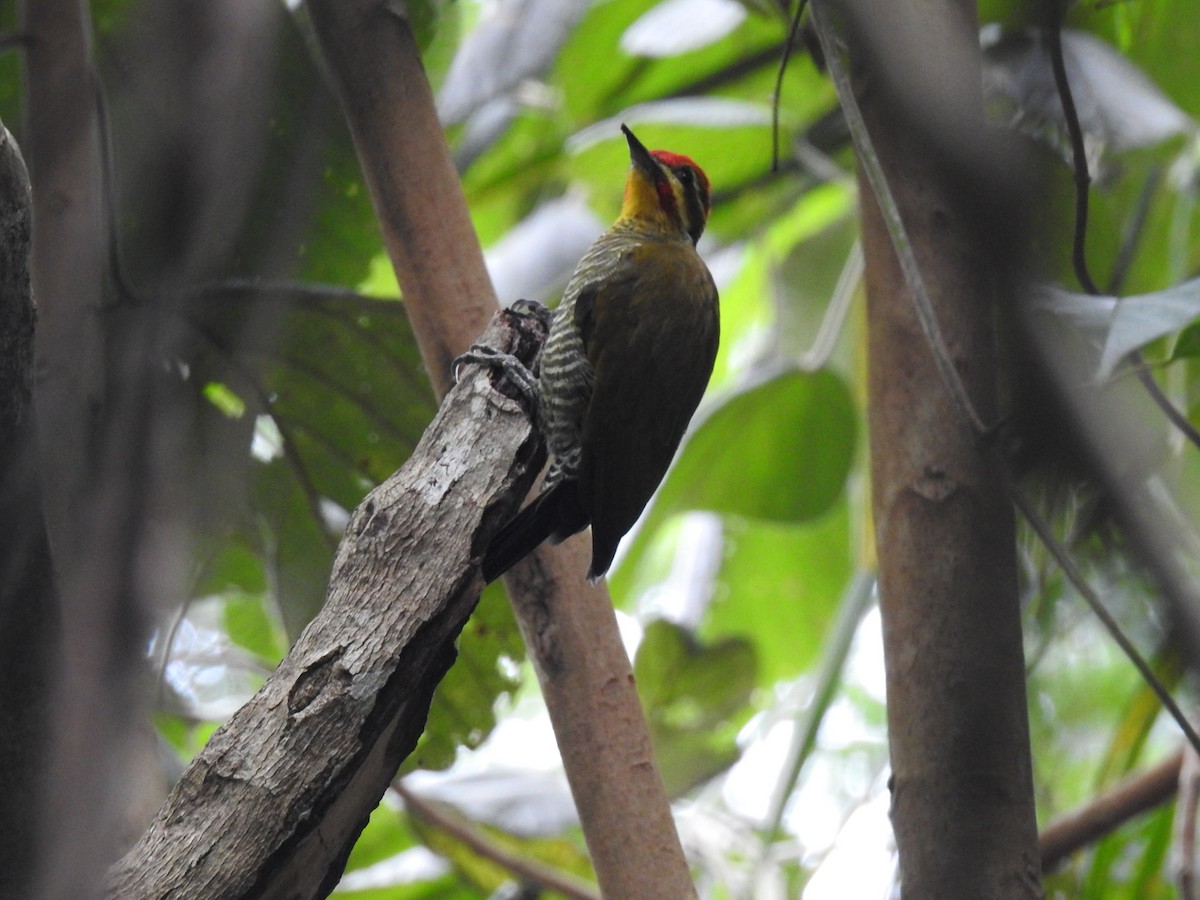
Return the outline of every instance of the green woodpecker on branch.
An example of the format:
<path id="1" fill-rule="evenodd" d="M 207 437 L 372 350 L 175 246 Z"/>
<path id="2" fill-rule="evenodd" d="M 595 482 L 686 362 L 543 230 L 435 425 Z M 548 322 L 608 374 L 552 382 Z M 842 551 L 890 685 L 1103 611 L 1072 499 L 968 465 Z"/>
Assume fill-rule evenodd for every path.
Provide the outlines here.
<path id="1" fill-rule="evenodd" d="M 718 292 L 711 275 L 695 248 L 711 211 L 710 184 L 705 174 L 690 158 L 661 150 L 650 151 L 622 124 L 631 159 L 620 216 L 580 260 L 555 311 L 535 388 L 539 422 L 551 460 L 540 495 L 497 533 L 485 553 L 481 569 L 487 581 L 494 580 L 547 539 L 559 541 L 592 525 L 592 558 L 588 576 L 596 580 L 609 569 L 621 537 L 632 527 L 664 476 L 711 375 L 719 342 Z"/>

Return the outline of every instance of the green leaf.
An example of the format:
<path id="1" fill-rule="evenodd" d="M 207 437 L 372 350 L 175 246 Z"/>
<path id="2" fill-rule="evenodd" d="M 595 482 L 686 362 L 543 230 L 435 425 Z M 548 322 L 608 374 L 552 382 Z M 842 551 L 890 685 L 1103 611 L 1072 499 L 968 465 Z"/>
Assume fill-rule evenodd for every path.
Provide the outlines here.
<path id="1" fill-rule="evenodd" d="M 829 184 L 813 190 L 762 217 L 770 221 L 768 226 L 754 225 L 760 236 L 747 244 L 739 272 L 721 291 L 721 345 L 711 384 L 724 386 L 739 373 L 732 371 L 738 356 L 744 358 L 747 339 L 753 345 L 767 345 L 782 360 L 793 360 L 811 346 L 832 295 L 856 230 L 853 192 L 844 184 Z M 774 184 L 776 193 L 791 194 L 784 184 Z"/>
<path id="2" fill-rule="evenodd" d="M 808 671 L 820 654 L 824 637 L 852 572 L 852 534 L 848 501 L 842 500 L 831 513 L 812 523 L 786 525 L 750 519 L 727 519 L 725 525 L 725 550 L 701 633 L 710 639 L 736 634 L 752 641 L 758 656 L 759 684 L 765 687 Z"/>
<path id="3" fill-rule="evenodd" d="M 225 628 L 231 640 L 272 664 L 278 663 L 287 652 L 288 645 L 286 633 L 270 607 L 265 593 L 231 593 L 224 595 L 223 611 Z"/>
<path id="4" fill-rule="evenodd" d="M 634 668 L 640 695 L 658 721 L 680 728 L 703 729 L 713 727 L 742 708 L 753 685 L 756 662 L 753 644 L 737 638 L 727 638 L 707 646 L 701 645 L 689 631 L 673 623 L 660 619 L 648 624 L 638 649 Z"/>
<path id="5" fill-rule="evenodd" d="M 457 875 L 451 872 L 430 881 L 408 882 L 386 887 L 352 891 L 339 888 L 337 896 L 352 898 L 352 900 L 480 900 L 479 892 L 462 884 Z"/>
<path id="6" fill-rule="evenodd" d="M 1175 887 L 1165 880 L 1163 869 L 1170 845 L 1173 807 L 1167 806 L 1148 815 L 1131 820 L 1101 839 L 1090 854 L 1090 863 L 1080 885 L 1072 895 L 1090 900 L 1165 900 L 1176 896 Z"/>
<path id="7" fill-rule="evenodd" d="M 1111 732 L 1108 746 L 1096 778 L 1096 787 L 1106 789 L 1130 772 L 1142 754 L 1154 725 L 1160 718 L 1168 718 L 1157 695 L 1151 687 L 1139 678 L 1132 694 L 1122 706 L 1121 714 Z M 1168 650 L 1158 654 L 1149 661 L 1154 674 L 1168 691 L 1174 692 L 1182 675 L 1182 662 L 1174 651 Z"/>
<path id="8" fill-rule="evenodd" d="M 614 0 L 593 6 L 560 55 L 551 80 L 563 90 L 567 114 L 573 123 L 584 123 L 615 114 L 635 104 L 675 96 L 694 96 L 716 91 L 751 71 L 768 70 L 773 74 L 787 27 L 781 16 L 750 15 L 722 39 L 668 58 L 652 59 L 632 55 L 623 48 L 623 38 L 641 17 L 657 6 L 645 0 Z M 769 93 L 743 89 L 739 96 L 761 102 Z M 800 61 L 793 68 L 811 69 L 811 65 Z M 802 98 L 801 92 L 791 92 L 790 97 Z"/>
<path id="9" fill-rule="evenodd" d="M 315 186 L 313 221 L 299 250 L 301 276 L 312 281 L 348 286 L 356 285 L 367 277 L 371 261 L 381 247 L 379 227 L 350 137 L 343 124 L 331 122 L 323 153 L 319 184 Z"/>
<path id="10" fill-rule="evenodd" d="M 356 890 L 349 886 L 362 871 L 379 864 L 386 864 L 405 853 L 421 847 L 422 842 L 409 816 L 386 799 L 372 811 L 366 826 L 357 839 L 346 864 L 346 878 L 339 884 L 336 895 L 349 897 L 355 900 L 477 900 L 478 894 L 463 884 L 454 872 L 440 874 L 428 879 L 416 879 L 404 869 L 394 870 L 393 878 L 372 878 L 371 882 L 384 881 L 383 885 L 363 890 Z"/>
<path id="11" fill-rule="evenodd" d="M 730 399 L 710 415 L 690 438 L 660 492 L 650 520 L 688 509 L 706 509 L 726 515 L 736 515 L 782 522 L 810 521 L 830 509 L 842 492 L 853 459 L 857 424 L 852 397 L 843 379 L 828 369 L 813 373 L 789 371 Z"/>
<path id="12" fill-rule="evenodd" d="M 751 715 L 750 699 L 757 673 L 756 649 L 752 643 L 740 637 L 728 637 L 703 646 L 684 628 L 664 620 L 656 620 L 647 626 L 635 660 L 634 670 L 655 750 L 669 794 L 676 797 L 724 770 L 740 755 L 735 742 L 738 729 Z"/>
<path id="13" fill-rule="evenodd" d="M 222 723 L 205 721 L 198 722 L 193 719 L 167 712 L 156 712 L 153 717 L 156 730 L 169 746 L 177 752 L 181 763 L 187 763 L 199 752 Z"/>
<path id="14" fill-rule="evenodd" d="M 683 511 L 706 509 L 725 515 L 797 524 L 818 518 L 840 498 L 854 456 L 856 415 L 848 388 L 839 376 L 826 370 L 814 373 L 788 371 L 732 398 L 715 410 L 685 443 L 609 584 L 619 604 L 630 599 L 634 579 L 644 577 L 654 540 L 672 516 Z M 848 575 L 848 562 L 835 576 L 843 581 Z"/>
<path id="15" fill-rule="evenodd" d="M 205 383 L 221 383 L 243 400 L 257 422 L 256 458 L 248 469 L 250 508 L 234 541 L 261 554 L 289 636 L 294 638 L 322 604 L 340 527 L 329 514 L 354 508 L 370 487 L 386 479 L 407 459 L 436 408 L 420 367 L 419 356 L 401 303 L 367 299 L 342 291 L 314 286 L 288 286 L 260 289 L 252 285 L 207 297 L 205 326 L 225 352 L 212 352 L 195 363 Z M 269 317 L 284 329 L 279 346 L 237 336 L 238 327 L 245 316 Z M 269 432 L 275 433 L 273 453 L 262 439 Z"/>
<path id="16" fill-rule="evenodd" d="M 301 467 L 292 468 L 284 461 L 278 459 L 254 468 L 252 501 L 257 510 L 256 537 L 266 566 L 271 575 L 272 594 L 279 607 L 289 643 L 295 639 L 321 607 L 325 598 L 336 540 L 320 519 L 318 504 L 320 499 Z"/>
<path id="17" fill-rule="evenodd" d="M 260 593 L 267 589 L 267 581 L 261 557 L 246 545 L 232 542 L 227 542 L 220 546 L 211 560 L 207 561 L 197 585 L 197 593 L 201 595 L 226 593 L 233 591 Z"/>
<path id="18" fill-rule="evenodd" d="M 447 0 L 404 0 L 403 4 L 407 20 L 413 32 L 415 38 L 422 52 L 426 51 L 433 41 L 445 10 L 452 5 Z"/>
<path id="19" fill-rule="evenodd" d="M 611 0 L 605 3 L 591 4 L 587 14 L 562 50 L 552 72 L 551 82 L 561 86 L 566 116 L 575 123 L 595 121 L 607 99 L 622 88 L 631 78 L 642 62 L 617 50 L 621 35 L 651 5 L 644 0 Z"/>
<path id="20" fill-rule="evenodd" d="M 1175 342 L 1171 355 L 1172 360 L 1200 358 L 1200 324 L 1193 324 L 1182 330 Z"/>

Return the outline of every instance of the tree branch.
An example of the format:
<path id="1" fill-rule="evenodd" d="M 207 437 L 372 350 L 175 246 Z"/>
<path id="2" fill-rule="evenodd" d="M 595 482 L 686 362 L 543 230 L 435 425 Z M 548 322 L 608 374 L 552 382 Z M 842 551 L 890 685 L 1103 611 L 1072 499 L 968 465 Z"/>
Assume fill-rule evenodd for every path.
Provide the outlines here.
<path id="1" fill-rule="evenodd" d="M 1041 897 L 1017 582 L 1014 515 L 1005 493 L 1002 461 L 978 439 L 996 419 L 995 259 L 978 240 L 990 169 L 969 165 L 988 158 L 971 144 L 984 129 L 977 22 L 973 5 L 959 0 L 914 5 L 843 2 L 856 84 L 839 74 L 839 98 L 849 117 L 861 96 L 861 119 L 852 127 L 858 159 L 867 298 L 871 475 L 887 682 L 889 747 L 893 772 L 891 809 L 905 896 L 1002 898 Z M 812 13 L 831 73 L 844 55 L 830 28 L 831 0 L 813 1 Z"/>
<path id="2" fill-rule="evenodd" d="M 487 373 L 479 371 L 452 390 L 405 467 L 367 496 L 352 516 L 335 562 L 326 603 L 261 691 L 216 732 L 186 771 L 147 832 L 111 872 L 108 892 L 113 898 L 323 897 L 336 885 L 350 850 L 373 809 L 423 730 L 433 691 L 455 658 L 454 641 L 474 607 L 483 585 L 476 566 L 483 546 L 534 477 L 542 456 L 539 439 L 521 408 L 490 388 Z M 503 313 L 484 338 L 531 364 L 544 336 L 532 318 Z"/>
<path id="3" fill-rule="evenodd" d="M 601 890 L 607 897 L 694 897 L 690 873 L 681 848 L 607 589 L 585 582 L 590 543 L 585 533 L 554 547 L 544 547 L 506 576 L 510 598 L 542 689 Z M 443 391 L 450 359 L 466 350 L 494 307 L 492 290 L 408 22 L 383 0 L 309 0 L 307 6 L 327 65 L 340 96 L 418 342 L 437 391 Z"/>
<path id="4" fill-rule="evenodd" d="M 473 825 L 451 813 L 442 811 L 437 805 L 407 788 L 401 780 L 393 782 L 393 789 L 402 799 L 409 813 L 446 832 L 478 854 L 498 864 L 510 872 L 544 889 L 554 891 L 573 900 L 599 900 L 599 896 L 591 885 L 575 876 L 513 853 L 498 845 Z"/>
<path id="5" fill-rule="evenodd" d="M 40 610 L 60 630 L 52 743 L 42 764 L 38 890 L 44 897 L 90 897 L 122 839 L 120 825 L 138 788 L 133 759 L 139 745 L 141 646 L 145 594 L 137 577 L 150 566 L 135 554 L 137 510 L 147 495 L 145 480 L 126 492 L 134 469 L 143 480 L 147 442 L 135 419 L 111 423 L 110 363 L 126 356 L 105 346 L 104 289 L 106 283 L 101 178 L 102 169 L 88 7 L 79 0 L 29 0 L 21 5 L 21 30 L 27 36 L 24 73 L 27 115 L 24 142 L 34 200 L 31 275 L 38 310 L 35 395 L 41 511 L 48 537 L 59 606 Z M 119 401 L 127 411 L 138 401 L 125 393 Z"/>
<path id="6" fill-rule="evenodd" d="M 418 51 L 400 3 L 370 0 L 339 3 L 317 0 L 306 5 L 349 125 L 364 176 L 426 367 L 439 398 L 448 390 L 452 360 L 467 348 L 495 310 L 494 293 L 436 111 Z"/>
<path id="7" fill-rule="evenodd" d="M 1149 770 L 1135 774 L 1081 808 L 1049 824 L 1039 836 L 1039 846 L 1043 870 L 1049 873 L 1073 853 L 1097 840 L 1131 819 L 1169 800 L 1177 790 L 1184 751 L 1180 750 Z"/>
<path id="8" fill-rule="evenodd" d="M 1177 802 L 1173 827 L 1173 841 L 1175 845 L 1175 874 L 1181 900 L 1195 900 L 1197 885 L 1197 818 L 1200 811 L 1200 756 L 1194 748 L 1189 746 L 1184 751 L 1176 782 Z"/>

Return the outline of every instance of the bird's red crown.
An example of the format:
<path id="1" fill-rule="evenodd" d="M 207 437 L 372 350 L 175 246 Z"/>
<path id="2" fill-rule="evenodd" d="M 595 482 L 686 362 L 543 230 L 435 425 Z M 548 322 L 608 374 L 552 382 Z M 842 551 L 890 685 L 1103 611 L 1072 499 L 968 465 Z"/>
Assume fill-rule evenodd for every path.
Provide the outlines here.
<path id="1" fill-rule="evenodd" d="M 652 150 L 650 155 L 670 168 L 676 168 L 682 166 L 688 166 L 695 170 L 703 180 L 705 186 L 711 189 L 711 184 L 705 172 L 688 156 L 665 150 Z"/>

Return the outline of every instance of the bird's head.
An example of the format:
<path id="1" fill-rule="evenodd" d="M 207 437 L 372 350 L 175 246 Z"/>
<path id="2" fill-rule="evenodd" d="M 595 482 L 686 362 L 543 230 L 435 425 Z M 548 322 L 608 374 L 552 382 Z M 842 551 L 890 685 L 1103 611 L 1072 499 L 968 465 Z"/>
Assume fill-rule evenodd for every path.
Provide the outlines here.
<path id="1" fill-rule="evenodd" d="M 663 150 L 648 151 L 627 126 L 621 125 L 622 130 L 627 140 L 632 164 L 626 185 L 621 218 L 646 226 L 686 233 L 695 245 L 704 230 L 711 207 L 710 182 L 701 168 L 688 157 Z"/>

